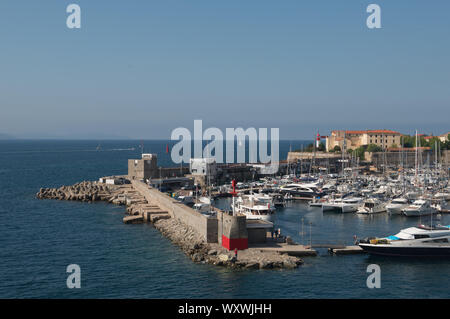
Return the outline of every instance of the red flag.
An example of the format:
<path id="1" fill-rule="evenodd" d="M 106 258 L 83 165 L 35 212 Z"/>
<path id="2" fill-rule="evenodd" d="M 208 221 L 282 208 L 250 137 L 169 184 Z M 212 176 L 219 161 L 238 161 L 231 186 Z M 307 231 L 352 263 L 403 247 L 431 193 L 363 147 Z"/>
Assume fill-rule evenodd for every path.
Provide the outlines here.
<path id="1" fill-rule="evenodd" d="M 169 153 L 169 146 L 167 143 L 166 148 L 166 153 Z"/>

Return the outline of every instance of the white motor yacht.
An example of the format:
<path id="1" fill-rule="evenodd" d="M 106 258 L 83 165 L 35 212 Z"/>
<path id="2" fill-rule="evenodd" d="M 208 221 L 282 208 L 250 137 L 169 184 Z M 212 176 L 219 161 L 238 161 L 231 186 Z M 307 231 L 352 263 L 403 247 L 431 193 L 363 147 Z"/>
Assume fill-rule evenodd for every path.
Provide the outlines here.
<path id="1" fill-rule="evenodd" d="M 235 199 L 232 205 L 235 212 L 240 213 L 244 215 L 249 219 L 258 219 L 268 221 L 270 221 L 273 210 L 273 205 L 268 202 L 261 196 L 256 196 L 252 194 L 250 195 L 243 195 Z"/>
<path id="2" fill-rule="evenodd" d="M 322 207 L 323 211 L 333 211 L 343 213 L 348 213 L 355 212 L 357 211 L 359 207 L 363 205 L 363 198 L 357 197 L 348 197 L 350 198 L 337 199 L 333 201 L 327 202 L 322 204 Z"/>
<path id="3" fill-rule="evenodd" d="M 432 207 L 431 206 L 429 200 L 420 199 L 415 201 L 410 205 L 403 209 L 402 211 L 404 215 L 409 217 L 426 216 L 436 213 L 436 210 Z"/>
<path id="4" fill-rule="evenodd" d="M 450 226 L 421 226 L 407 228 L 402 230 L 396 235 L 383 238 L 374 238 L 361 240 L 358 245 L 365 251 L 372 254 L 388 256 L 441 257 L 450 257 Z"/>
<path id="5" fill-rule="evenodd" d="M 395 198 L 397 199 L 393 199 L 386 207 L 387 212 L 391 215 L 401 215 L 403 209 L 409 206 L 409 202 L 408 199 L 404 198 Z"/>
<path id="6" fill-rule="evenodd" d="M 365 200 L 364 199 L 363 205 L 359 207 L 357 213 L 360 214 L 374 214 L 381 213 L 386 211 L 386 203 L 377 198 L 370 198 Z"/>
<path id="7" fill-rule="evenodd" d="M 363 204 L 363 198 L 357 197 L 351 197 L 353 198 L 349 198 L 343 199 L 340 205 L 342 213 L 347 213 L 356 212 Z"/>
<path id="8" fill-rule="evenodd" d="M 332 211 L 338 210 L 342 201 L 342 198 L 330 198 L 330 199 L 322 203 L 322 210 L 323 212 Z"/>

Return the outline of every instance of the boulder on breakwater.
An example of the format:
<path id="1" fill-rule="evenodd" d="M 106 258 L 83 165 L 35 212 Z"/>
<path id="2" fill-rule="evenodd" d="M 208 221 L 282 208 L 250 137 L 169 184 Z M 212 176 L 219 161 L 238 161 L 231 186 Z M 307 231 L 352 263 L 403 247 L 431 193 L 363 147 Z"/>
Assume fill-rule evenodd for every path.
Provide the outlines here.
<path id="1" fill-rule="evenodd" d="M 35 196 L 39 199 L 45 199 L 68 200 L 80 201 L 85 202 L 106 201 L 111 202 L 117 199 L 117 193 L 118 187 L 113 185 L 107 185 L 101 184 L 94 182 L 88 181 L 84 181 L 70 186 L 62 186 L 58 188 L 41 188 Z"/>

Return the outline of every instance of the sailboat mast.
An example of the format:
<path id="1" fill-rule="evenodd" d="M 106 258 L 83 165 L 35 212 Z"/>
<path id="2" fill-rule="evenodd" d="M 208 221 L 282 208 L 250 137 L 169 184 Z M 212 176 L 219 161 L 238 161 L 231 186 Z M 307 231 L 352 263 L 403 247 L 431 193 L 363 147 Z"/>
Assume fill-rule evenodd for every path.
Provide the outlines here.
<path id="1" fill-rule="evenodd" d="M 417 185 L 418 173 L 418 134 L 416 129 L 415 144 L 415 177 L 416 183 Z"/>

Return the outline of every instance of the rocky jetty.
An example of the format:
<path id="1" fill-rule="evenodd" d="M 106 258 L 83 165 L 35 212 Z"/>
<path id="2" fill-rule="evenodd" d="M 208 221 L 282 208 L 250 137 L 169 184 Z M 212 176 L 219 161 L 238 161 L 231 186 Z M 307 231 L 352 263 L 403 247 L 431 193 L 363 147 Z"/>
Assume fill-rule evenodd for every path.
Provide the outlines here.
<path id="1" fill-rule="evenodd" d="M 40 199 L 72 200 L 86 202 L 104 201 L 115 204 L 127 206 L 123 222 L 127 224 L 150 222 L 165 236 L 182 249 L 184 253 L 195 262 L 240 269 L 264 269 L 295 268 L 304 262 L 300 258 L 274 252 L 262 251 L 256 248 L 250 248 L 243 251 L 239 251 L 237 260 L 233 253 L 218 244 L 207 243 L 195 230 L 176 219 L 172 218 L 168 212 L 162 209 L 155 203 L 148 202 L 143 196 L 130 185 L 111 185 L 98 182 L 85 181 L 71 186 L 62 186 L 58 188 L 41 188 L 35 196 Z"/>

